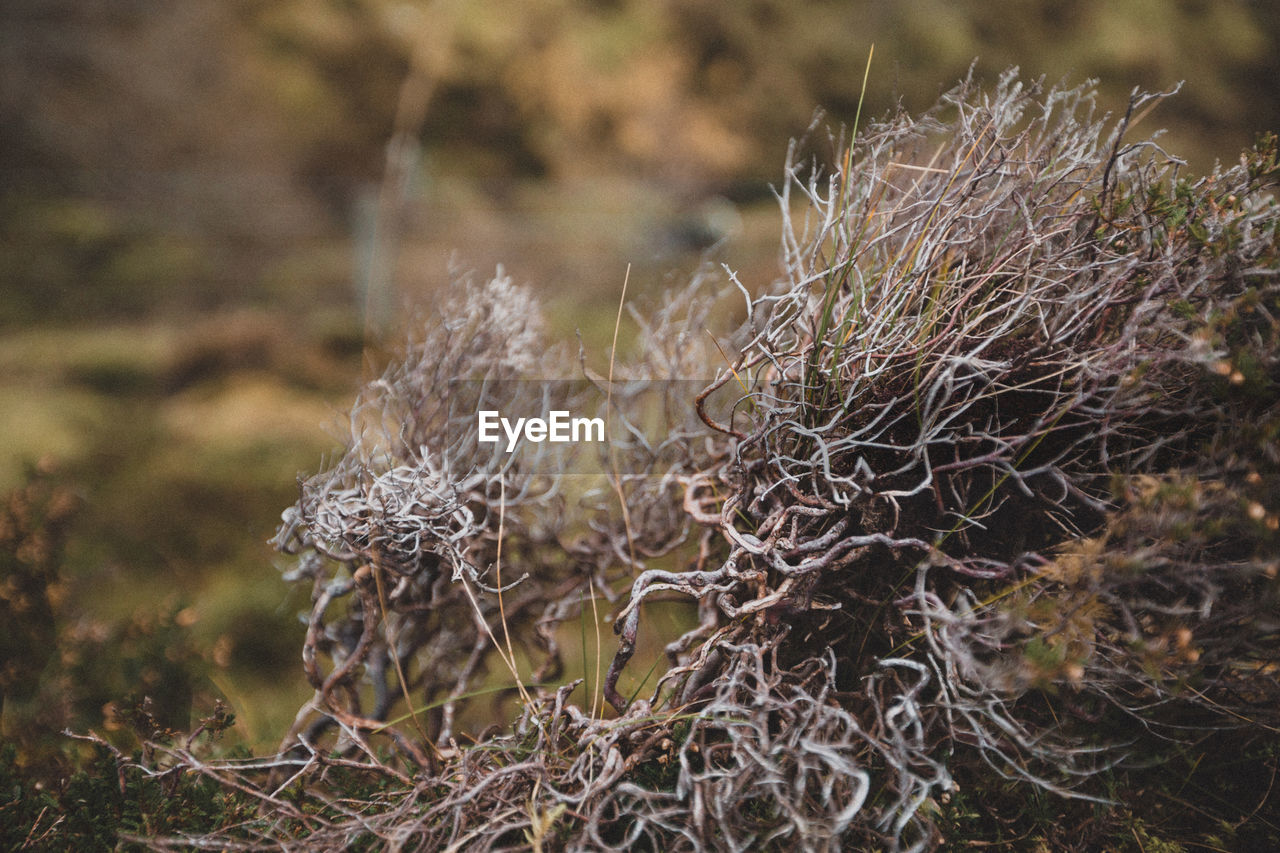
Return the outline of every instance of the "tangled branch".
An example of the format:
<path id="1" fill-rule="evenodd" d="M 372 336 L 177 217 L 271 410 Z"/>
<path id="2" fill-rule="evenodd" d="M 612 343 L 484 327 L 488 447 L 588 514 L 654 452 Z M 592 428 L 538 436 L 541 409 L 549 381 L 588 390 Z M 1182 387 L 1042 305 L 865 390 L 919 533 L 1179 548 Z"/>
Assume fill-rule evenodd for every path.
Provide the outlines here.
<path id="1" fill-rule="evenodd" d="M 609 486 L 571 495 L 564 483 L 572 452 L 543 448 L 537 456 L 480 453 L 460 438 L 473 414 L 504 387 L 503 408 L 546 404 L 549 386 L 518 380 L 549 376 L 567 360 L 540 341 L 532 299 L 500 277 L 458 299 L 445 320 L 356 402 L 349 450 L 330 472 L 306 482 L 276 541 L 300 560 L 288 579 L 312 585 L 304 666 L 315 692 L 281 752 L 275 784 L 301 779 L 328 817 L 304 818 L 310 850 L 376 837 L 400 849 L 599 848 L 647 844 L 654 849 L 931 848 L 941 842 L 936 817 L 965 774 L 982 773 L 1069 797 L 1103 799 L 1092 781 L 1100 770 L 1123 765 L 1128 734 L 1278 726 L 1275 482 L 1280 341 L 1274 144 L 1205 179 L 1190 180 L 1154 140 L 1132 142 L 1127 135 L 1160 96 L 1137 95 L 1119 123 L 1095 114 L 1089 88 L 1043 91 L 1008 74 L 988 93 L 965 81 L 925 117 L 893 116 L 846 145 L 832 138 L 835 165 L 824 167 L 793 145 L 781 187 L 783 279 L 747 302 L 747 322 L 727 340 L 736 357 L 707 387 L 681 401 L 677 385 L 620 381 L 607 390 L 614 433 L 602 464 Z M 645 323 L 633 377 L 668 380 L 701 376 L 718 362 L 703 336 L 707 272 Z M 552 684 L 563 669 L 556 632 L 598 596 L 614 608 L 618 648 L 602 688 L 617 716 L 598 716 L 571 698 L 580 683 Z M 532 677 L 514 725 L 460 747 L 458 721 L 494 676 L 495 637 L 523 636 Z M 671 642 L 651 696 L 620 689 L 650 604 L 675 598 L 696 602 L 698 620 Z M 304 820 L 263 793 L 263 808 L 278 821 L 225 833 L 241 845 L 287 844 Z M 363 767 L 385 792 L 354 803 L 325 793 L 324 775 L 335 766 Z M 239 770 L 174 759 L 236 785 Z M 580 379 L 597 391 L 605 382 L 582 368 Z"/>

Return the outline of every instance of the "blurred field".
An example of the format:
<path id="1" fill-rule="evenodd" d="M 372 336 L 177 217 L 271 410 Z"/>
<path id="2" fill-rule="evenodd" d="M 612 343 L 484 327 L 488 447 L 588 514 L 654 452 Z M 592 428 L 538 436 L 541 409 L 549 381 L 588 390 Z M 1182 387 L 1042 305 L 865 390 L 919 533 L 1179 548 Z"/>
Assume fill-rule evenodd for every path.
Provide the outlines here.
<path id="1" fill-rule="evenodd" d="M 1133 86 L 1166 89 L 1185 79 L 1184 92 L 1147 123 L 1171 128 L 1166 144 L 1203 171 L 1280 123 L 1280 21 L 1269 3 L 1036 2 L 749 3 L 541 0 L 512 7 L 477 2 L 211 2 L 86 5 L 60 0 L 16 0 L 0 12 L 0 487 L 16 487 L 33 461 L 48 457 L 84 502 L 67 544 L 61 619 L 107 622 L 166 608 L 181 610 L 216 686 L 235 706 L 245 736 L 260 746 L 274 742 L 307 692 L 297 662 L 301 630 L 267 541 L 301 474 L 317 471 L 361 379 L 410 311 L 425 311 L 450 283 L 450 266 L 488 275 L 498 263 L 540 290 L 553 335 L 569 338 L 579 329 L 593 358 L 604 358 L 625 270 L 637 299 L 654 298 L 671 278 L 687 275 L 711 243 L 750 288 L 766 285 L 776 273 L 778 219 L 768 185 L 780 172 L 788 139 L 804 134 L 815 109 L 825 109 L 834 128 L 852 122 L 869 49 L 875 44 L 864 115 L 928 105 L 977 59 L 979 76 L 1019 63 L 1029 78 L 1103 78 L 1104 109 L 1118 109 Z M 388 143 L 395 138 L 408 153 L 388 167 Z M 829 148 L 824 130 L 810 144 L 818 156 Z"/>
<path id="2" fill-rule="evenodd" d="M 299 685 L 292 672 L 301 635 L 294 613 L 307 602 L 286 600 L 268 543 L 280 511 L 296 494 L 295 479 L 334 447 L 339 408 L 358 374 L 358 330 L 292 327 L 258 312 L 214 315 L 185 325 L 169 322 L 27 331 L 8 335 L 0 346 L 0 384 L 7 449 L 2 475 L 6 489 L 18 484 L 25 460 L 55 458 L 58 479 L 71 484 L 82 503 L 68 545 L 64 575 L 68 582 L 63 607 L 69 617 L 110 623 L 154 611 L 184 609 L 193 639 L 213 665 L 216 682 L 243 715 L 248 736 L 262 737 L 283 725 L 293 712 L 275 702 L 251 703 L 236 700 L 264 689 L 296 697 Z"/>

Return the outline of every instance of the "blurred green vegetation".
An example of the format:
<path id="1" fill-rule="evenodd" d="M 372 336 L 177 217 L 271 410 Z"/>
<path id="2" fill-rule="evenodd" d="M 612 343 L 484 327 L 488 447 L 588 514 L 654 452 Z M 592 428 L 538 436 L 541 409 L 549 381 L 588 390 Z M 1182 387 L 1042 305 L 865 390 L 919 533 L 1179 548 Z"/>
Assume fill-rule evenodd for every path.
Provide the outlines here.
<path id="1" fill-rule="evenodd" d="M 40 330 L 11 335 L 0 347 L 0 363 L 13 404 L 5 409 L 5 428 L 11 449 L 45 453 L 42 463 L 80 507 L 65 529 L 59 561 L 58 634 L 76 638 L 79 673 L 69 683 L 80 688 L 93 683 L 89 670 L 100 667 L 99 682 L 111 681 L 89 700 L 78 701 L 58 726 L 100 727 L 111 723 L 108 705 L 148 686 L 125 673 L 110 674 L 118 636 L 150 638 L 162 658 L 171 638 L 150 628 L 158 620 L 181 633 L 202 665 L 204 693 L 224 696 L 240 710 L 240 734 L 262 747 L 275 740 L 305 696 L 305 681 L 293 678 L 302 632 L 295 615 L 307 602 L 286 599 L 268 542 L 280 512 L 296 495 L 295 477 L 313 467 L 333 445 L 324 426 L 340 424 L 338 399 L 358 373 L 351 340 L 359 341 L 359 328 L 344 331 L 318 314 L 307 327 L 289 326 L 280 318 L 252 313 L 221 315 L 191 324 L 187 329 L 125 326 Z M 10 481 L 24 478 L 21 461 L 9 456 L 3 475 Z M 187 728 L 190 710 L 170 725 Z M 57 672 L 51 672 L 54 696 L 59 692 Z M 6 706 L 7 726 L 15 708 Z"/>
<path id="2" fill-rule="evenodd" d="M 789 139 L 802 134 L 819 107 L 834 125 L 853 122 L 869 49 L 876 45 L 863 114 L 927 107 L 976 61 L 975 74 L 988 79 L 1013 64 L 1029 79 L 1102 79 L 1100 110 L 1120 110 L 1133 86 L 1165 90 L 1184 80 L 1183 92 L 1147 121 L 1169 129 L 1168 147 L 1205 172 L 1216 158 L 1234 159 L 1258 131 L 1280 128 L 1280 21 L 1268 4 L 1084 0 L 750 3 L 535 0 L 511 8 L 472 0 L 291 0 L 172 4 L 145 0 L 99 8 L 57 0 L 16 0 L 1 10 L 0 115 L 6 130 L 0 149 L 3 202 L 0 206 L 0 324 L 171 315 L 249 304 L 285 312 L 352 306 L 353 242 L 365 239 L 386 167 L 387 144 L 397 130 L 420 146 L 414 168 L 403 176 L 395 280 L 405 296 L 444 287 L 449 254 L 484 273 L 498 262 L 553 295 L 568 291 L 610 302 L 626 262 L 638 265 L 637 287 L 654 287 L 698 240 L 710 197 L 724 197 L 749 212 L 764 203 Z M 774 276 L 772 225 L 737 232 L 734 261 L 756 281 Z"/>
<path id="3" fill-rule="evenodd" d="M 1280 21 L 1267 3 L 1113 0 L 714 3 L 709 0 L 535 0 L 517 5 L 445 0 L 239 0 L 84 4 L 63 0 L 11 0 L 0 11 L 0 484 L 16 488 L 36 459 L 56 458 L 57 479 L 81 507 L 66 523 L 57 610 L 62 663 L 48 662 L 53 685 L 77 667 L 105 666 L 64 723 L 100 726 L 107 706 L 150 684 L 140 672 L 109 672 L 104 662 L 129 642 L 135 657 L 164 656 L 176 631 L 202 674 L 187 693 L 232 700 L 243 736 L 260 746 L 272 743 L 301 701 L 300 630 L 265 543 L 301 472 L 315 471 L 359 379 L 366 336 L 363 297 L 352 283 L 367 275 L 368 249 L 392 252 L 393 300 L 426 305 L 448 282 L 450 258 L 486 273 L 498 262 L 541 289 L 557 331 L 581 328 L 592 351 L 604 351 L 626 264 L 633 293 L 656 292 L 715 238 L 749 287 L 775 276 L 777 219 L 769 192 L 789 139 L 805 132 L 817 107 L 835 124 L 852 122 L 869 48 L 876 44 L 864 114 L 927 106 L 971 66 L 986 78 L 1014 63 L 1030 78 L 1102 78 L 1103 109 L 1119 109 L 1132 86 L 1185 89 L 1147 122 L 1170 128 L 1166 146 L 1202 169 L 1239 153 L 1257 131 L 1280 127 Z M 386 153 L 397 128 L 419 147 L 387 213 Z M 732 222 L 714 220 L 730 204 Z"/>

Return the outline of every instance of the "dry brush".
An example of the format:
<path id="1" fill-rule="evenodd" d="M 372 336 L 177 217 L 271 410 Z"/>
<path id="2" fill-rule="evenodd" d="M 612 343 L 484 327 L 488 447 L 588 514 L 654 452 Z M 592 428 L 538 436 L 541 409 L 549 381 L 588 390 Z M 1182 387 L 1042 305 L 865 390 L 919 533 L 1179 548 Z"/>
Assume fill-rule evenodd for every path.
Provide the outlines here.
<path id="1" fill-rule="evenodd" d="M 931 848 L 941 843 L 946 805 L 966 788 L 1009 781 L 1070 798 L 1108 800 L 1096 780 L 1129 762 L 1145 738 L 1176 740 L 1230 728 L 1272 732 L 1279 723 L 1276 496 L 1280 317 L 1274 139 L 1207 178 L 1190 179 L 1154 139 L 1131 139 L 1163 96 L 1135 95 L 1124 117 L 1095 115 L 1090 90 L 1026 86 L 1010 73 L 988 92 L 966 81 L 923 117 L 893 116 L 841 142 L 826 167 L 794 145 L 780 187 L 783 278 L 755 294 L 709 270 L 641 323 L 640 355 L 609 380 L 580 367 L 581 385 L 548 383 L 574 355 L 544 342 L 533 298 L 501 277 L 461 294 L 355 406 L 347 455 L 302 486 L 276 541 L 298 561 L 287 578 L 312 588 L 303 668 L 316 692 L 276 759 L 237 767 L 170 748 L 169 759 L 262 795 L 261 817 L 202 839 L 226 847 L 342 848 L 356 842 L 402 849 L 594 849 Z M 586 450 L 539 445 L 540 456 L 479 452 L 462 438 L 486 399 L 533 409 L 580 388 L 606 393 L 612 427 L 604 488 L 574 491 L 562 476 Z M 615 616 L 618 650 L 600 688 L 613 713 L 576 697 L 560 651 L 563 626 L 597 605 Z M 652 601 L 696 602 L 697 622 L 670 643 L 649 691 L 621 687 Z M 458 721 L 497 678 L 518 698 L 516 720 L 466 740 Z M 745 303 L 745 322 L 715 345 L 703 330 L 715 298 Z M 357 797 L 335 782 L 354 773 L 378 783 Z M 715 373 L 715 379 L 683 401 L 676 381 Z"/>

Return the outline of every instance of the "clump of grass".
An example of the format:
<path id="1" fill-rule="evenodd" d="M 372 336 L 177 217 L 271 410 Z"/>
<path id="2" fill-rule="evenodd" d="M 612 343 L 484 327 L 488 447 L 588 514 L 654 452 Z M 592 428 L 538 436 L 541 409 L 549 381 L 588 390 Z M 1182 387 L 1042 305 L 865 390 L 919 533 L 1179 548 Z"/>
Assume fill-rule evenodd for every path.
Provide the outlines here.
<path id="1" fill-rule="evenodd" d="M 1007 75 L 989 92 L 966 80 L 924 117 L 892 116 L 833 149 L 829 168 L 791 154 L 781 188 L 784 278 L 747 302 L 746 324 L 719 343 L 705 336 L 706 290 L 698 280 L 644 324 L 639 360 L 609 383 L 608 403 L 625 436 L 610 447 L 609 486 L 572 497 L 562 490 L 568 455 L 531 462 L 478 453 L 457 438 L 501 382 L 548 374 L 564 360 L 540 339 L 530 298 L 501 278 L 469 291 L 355 405 L 349 449 L 329 472 L 304 483 L 277 541 L 301 559 L 289 578 L 313 589 L 303 667 L 316 691 L 278 757 L 255 766 L 271 784 L 245 786 L 246 765 L 200 764 L 188 751 L 173 758 L 258 797 L 268 820 L 227 827 L 213 838 L 253 847 L 287 842 L 303 818 L 312 850 L 378 843 L 418 849 L 649 847 L 655 849 L 934 848 L 962 830 L 1083 848 L 1159 839 L 1154 816 L 1128 822 L 1109 804 L 1151 793 L 1142 761 L 1168 760 L 1169 745 L 1227 736 L 1267 762 L 1259 736 L 1279 729 L 1275 482 L 1280 413 L 1277 157 L 1274 137 L 1212 176 L 1190 180 L 1154 139 L 1129 140 L 1160 96 L 1137 95 L 1119 121 L 1094 115 L 1089 88 L 1043 90 Z M 554 631 L 598 596 L 614 606 L 619 648 L 602 687 L 617 716 L 606 719 L 570 700 L 578 682 L 562 684 Z M 678 595 L 698 602 L 699 624 L 670 644 L 652 694 L 625 696 L 617 685 L 636 647 L 643 603 Z M 519 704 L 512 724 L 459 744 L 457 719 L 484 688 L 498 636 Z M 670 384 L 659 393 L 661 441 L 642 433 L 655 392 L 631 392 L 621 376 L 692 377 L 715 367 L 721 346 L 732 362 L 682 410 Z M 1211 843 L 1223 817 L 1249 843 L 1280 834 L 1251 812 L 1203 800 L 1177 830 Z M 384 785 L 353 805 L 335 800 L 334 768 Z M 1186 775 L 1153 789 L 1176 799 L 1198 789 L 1211 762 L 1186 761 Z M 548 386 L 525 382 L 504 405 L 537 407 Z M 525 637 L 527 685 L 508 637 Z M 1078 837 L 1064 838 L 1061 823 L 1084 810 Z M 401 698 L 423 713 L 392 714 Z"/>

